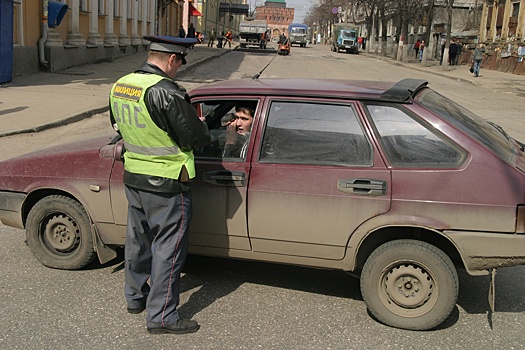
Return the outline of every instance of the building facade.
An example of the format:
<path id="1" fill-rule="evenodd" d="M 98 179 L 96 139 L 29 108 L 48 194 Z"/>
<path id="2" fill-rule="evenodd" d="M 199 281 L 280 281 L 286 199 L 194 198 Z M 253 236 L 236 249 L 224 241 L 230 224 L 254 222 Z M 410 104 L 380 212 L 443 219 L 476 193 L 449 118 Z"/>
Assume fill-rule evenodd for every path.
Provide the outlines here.
<path id="1" fill-rule="evenodd" d="M 196 25 L 197 30 L 205 34 L 205 41 L 213 28 L 218 35 L 223 32 L 226 33 L 229 29 L 235 37 L 238 35 L 240 22 L 244 17 L 248 15 L 248 5 L 246 4 L 246 0 L 231 0 L 227 2 L 222 2 L 219 0 L 200 0 L 197 4 L 202 16 L 198 18 Z"/>
<path id="2" fill-rule="evenodd" d="M 284 34 L 288 36 L 288 26 L 293 22 L 294 18 L 294 8 L 287 8 L 285 0 L 267 0 L 263 6 L 256 7 L 255 14 L 255 19 L 260 20 L 266 20 L 271 32 L 271 37 L 279 37 L 280 34 Z"/>
<path id="3" fill-rule="evenodd" d="M 525 74 L 525 0 L 484 0 L 480 26 L 480 41 L 487 44 L 486 56 L 483 62 L 483 67 L 521 75 Z"/>
<path id="4" fill-rule="evenodd" d="M 41 70 L 53 72 L 75 66 L 124 56 L 139 52 L 146 51 L 148 43 L 142 38 L 146 35 L 177 35 L 181 24 L 186 30 L 190 23 L 198 24 L 198 20 L 202 15 L 192 2 L 164 0 L 61 0 L 54 1 L 42 0 L 6 0 L 12 3 L 12 35 L 13 76 L 35 73 Z M 54 10 L 67 4 L 67 11 L 58 25 L 49 22 L 55 15 Z M 7 45 L 3 41 L 0 45 Z"/>

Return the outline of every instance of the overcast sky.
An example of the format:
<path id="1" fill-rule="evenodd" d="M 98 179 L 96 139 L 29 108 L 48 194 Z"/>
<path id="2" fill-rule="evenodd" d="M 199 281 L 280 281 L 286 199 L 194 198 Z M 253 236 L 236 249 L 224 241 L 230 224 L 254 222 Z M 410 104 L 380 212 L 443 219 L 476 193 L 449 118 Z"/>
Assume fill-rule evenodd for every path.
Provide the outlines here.
<path id="1" fill-rule="evenodd" d="M 302 23 L 305 16 L 313 0 L 285 0 L 286 2 L 287 7 L 296 9 L 294 11 L 295 16 L 294 19 L 294 23 Z"/>

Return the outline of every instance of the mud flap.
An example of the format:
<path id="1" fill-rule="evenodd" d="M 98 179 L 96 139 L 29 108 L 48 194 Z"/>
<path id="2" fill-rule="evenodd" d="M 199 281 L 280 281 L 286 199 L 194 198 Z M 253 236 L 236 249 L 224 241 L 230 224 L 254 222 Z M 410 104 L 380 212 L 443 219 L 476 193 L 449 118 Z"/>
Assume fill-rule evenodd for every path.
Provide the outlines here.
<path id="1" fill-rule="evenodd" d="M 495 310 L 495 282 L 496 270 L 494 267 L 491 271 L 490 278 L 489 291 L 488 296 L 488 300 L 490 308 L 489 312 L 488 317 L 489 324 L 491 329 L 493 328 L 493 317 Z"/>
<path id="2" fill-rule="evenodd" d="M 105 264 L 107 262 L 112 260 L 117 257 L 117 253 L 112 249 L 104 245 L 100 238 L 97 230 L 95 225 L 93 223 L 91 227 L 92 229 L 93 238 L 95 250 L 97 254 L 99 261 L 101 264 Z"/>

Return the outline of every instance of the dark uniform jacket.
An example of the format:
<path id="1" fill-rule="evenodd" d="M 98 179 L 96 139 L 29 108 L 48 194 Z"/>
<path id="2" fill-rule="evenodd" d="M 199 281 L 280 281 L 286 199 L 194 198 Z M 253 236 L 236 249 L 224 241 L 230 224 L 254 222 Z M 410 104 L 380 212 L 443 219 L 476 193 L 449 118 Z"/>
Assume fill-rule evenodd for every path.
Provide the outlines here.
<path id="1" fill-rule="evenodd" d="M 198 117 L 196 111 L 190 103 L 186 90 L 171 79 L 159 68 L 153 64 L 146 62 L 134 73 L 145 74 L 156 74 L 170 79 L 163 79 L 148 89 L 144 100 L 150 115 L 153 121 L 158 127 L 166 132 L 175 142 L 182 151 L 189 151 L 207 145 L 210 141 L 210 135 L 207 126 Z M 141 174 L 130 173 L 125 170 L 124 177 L 124 183 L 135 188 L 157 192 L 164 192 L 168 193 L 179 192 L 181 187 L 178 181 L 170 179 L 157 177 Z M 116 122 L 111 109 L 110 108 L 110 119 L 113 126 Z"/>

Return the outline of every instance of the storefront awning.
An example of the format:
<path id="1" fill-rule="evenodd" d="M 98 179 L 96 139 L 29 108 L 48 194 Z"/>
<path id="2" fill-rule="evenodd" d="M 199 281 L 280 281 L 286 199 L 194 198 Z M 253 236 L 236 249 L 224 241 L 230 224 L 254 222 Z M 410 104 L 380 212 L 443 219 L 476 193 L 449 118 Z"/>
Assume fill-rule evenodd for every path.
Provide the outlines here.
<path id="1" fill-rule="evenodd" d="M 191 16 L 196 16 L 194 17 L 202 16 L 202 13 L 192 5 L 190 3 L 189 6 L 189 11 Z"/>

